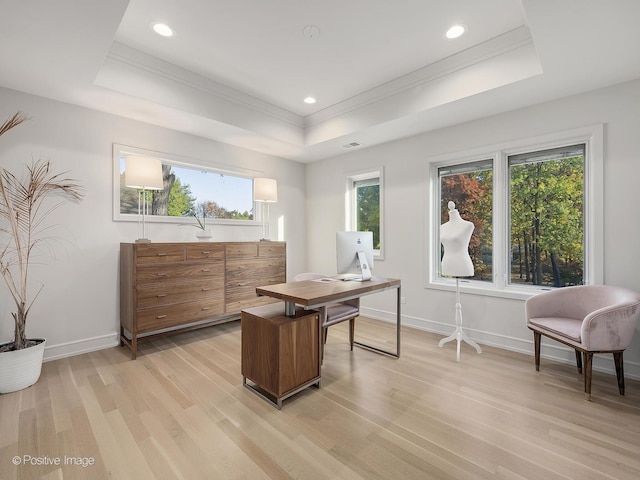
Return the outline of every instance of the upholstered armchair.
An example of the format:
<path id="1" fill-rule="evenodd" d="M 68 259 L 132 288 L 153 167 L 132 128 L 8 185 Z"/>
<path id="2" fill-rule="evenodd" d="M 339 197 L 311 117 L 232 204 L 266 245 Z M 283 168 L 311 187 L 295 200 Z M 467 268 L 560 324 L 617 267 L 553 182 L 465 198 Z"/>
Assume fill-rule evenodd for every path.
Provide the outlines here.
<path id="1" fill-rule="evenodd" d="M 542 293 L 528 299 L 525 304 L 527 326 L 534 332 L 534 346 L 536 371 L 540 370 L 540 354 L 541 336 L 545 336 L 575 349 L 578 372 L 582 374 L 584 367 L 584 389 L 587 400 L 591 397 L 592 363 L 594 353 L 613 353 L 620 395 L 624 395 L 623 351 L 630 345 L 640 313 L 640 294 L 621 287 L 601 285 L 565 287 Z"/>
<path id="2" fill-rule="evenodd" d="M 355 325 L 355 320 L 359 315 L 359 309 L 360 303 L 359 298 L 328 305 L 320 309 L 320 313 L 322 325 L 321 361 L 324 356 L 324 346 L 326 342 L 328 327 L 344 321 L 349 320 L 349 335 L 350 349 L 353 350 Z M 302 273 L 294 276 L 294 281 L 312 280 L 327 277 L 318 273 Z"/>

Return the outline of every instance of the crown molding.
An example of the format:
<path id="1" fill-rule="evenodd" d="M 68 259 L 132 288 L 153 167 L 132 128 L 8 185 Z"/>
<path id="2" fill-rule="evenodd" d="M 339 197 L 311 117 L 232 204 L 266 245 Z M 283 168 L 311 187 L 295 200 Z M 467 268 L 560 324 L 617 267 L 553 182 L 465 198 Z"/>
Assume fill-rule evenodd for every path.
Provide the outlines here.
<path id="1" fill-rule="evenodd" d="M 107 59 L 134 69 L 141 75 L 162 77 L 160 78 L 176 82 L 206 95 L 220 98 L 224 100 L 258 112 L 298 128 L 304 128 L 304 121 L 302 117 L 292 112 L 250 95 L 246 94 L 226 85 L 204 77 L 198 74 L 118 42 L 114 42 L 108 54 Z"/>
<path id="2" fill-rule="evenodd" d="M 363 107 L 373 104 L 393 95 L 424 85 L 462 70 L 482 63 L 528 45 L 533 45 L 533 40 L 528 27 L 522 26 L 455 54 L 373 88 L 319 111 L 304 117 L 304 128 L 320 124 Z"/>
<path id="3" fill-rule="evenodd" d="M 350 132 L 354 128 L 363 128 L 360 118 L 367 111 L 366 117 L 376 124 L 392 111 L 404 116 L 409 112 L 415 113 L 426 108 L 434 108 L 424 101 L 433 100 L 435 92 L 452 102 L 456 92 L 441 88 L 443 81 L 466 86 L 463 91 L 473 94 L 503 83 L 509 83 L 541 72 L 532 37 L 527 27 L 520 27 L 373 88 L 319 111 L 304 117 L 218 82 L 117 42 L 113 44 L 101 71 L 95 81 L 97 85 L 138 98 L 142 98 L 194 115 L 230 125 L 299 147 L 322 143 Z M 492 80 L 474 85 L 476 77 Z M 538 69 L 531 67 L 534 62 Z"/>

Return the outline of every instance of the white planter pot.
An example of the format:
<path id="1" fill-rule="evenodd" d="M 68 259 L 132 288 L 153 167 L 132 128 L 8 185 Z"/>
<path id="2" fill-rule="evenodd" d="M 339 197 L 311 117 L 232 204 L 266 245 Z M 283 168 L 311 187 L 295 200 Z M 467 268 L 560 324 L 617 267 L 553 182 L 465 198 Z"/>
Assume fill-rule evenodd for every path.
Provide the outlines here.
<path id="1" fill-rule="evenodd" d="M 199 241 L 206 242 L 210 242 L 213 235 L 210 229 L 205 229 L 207 230 L 200 230 L 196 235 Z"/>
<path id="2" fill-rule="evenodd" d="M 40 376 L 46 339 L 32 339 L 37 341 L 42 340 L 38 344 L 24 349 L 0 353 L 0 394 L 11 393 L 28 387 L 36 383 Z"/>

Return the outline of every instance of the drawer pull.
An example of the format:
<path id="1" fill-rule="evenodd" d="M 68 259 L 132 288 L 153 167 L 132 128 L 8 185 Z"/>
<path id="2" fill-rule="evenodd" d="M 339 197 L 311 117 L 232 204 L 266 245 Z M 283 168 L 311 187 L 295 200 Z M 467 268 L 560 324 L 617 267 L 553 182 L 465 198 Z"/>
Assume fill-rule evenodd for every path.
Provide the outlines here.
<path id="1" fill-rule="evenodd" d="M 240 286 L 245 286 L 248 284 L 245 282 L 241 282 L 236 285 Z"/>
<path id="2" fill-rule="evenodd" d="M 210 269 L 206 268 L 205 268 L 200 271 L 204 272 L 210 272 Z"/>
<path id="3" fill-rule="evenodd" d="M 203 287 L 202 290 L 204 292 L 212 290 L 210 289 L 212 288 Z"/>
<path id="4" fill-rule="evenodd" d="M 156 316 L 157 319 L 161 319 L 166 318 L 167 315 L 160 315 Z"/>
<path id="5" fill-rule="evenodd" d="M 210 251 L 202 251 L 203 256 L 204 255 L 206 255 L 210 254 Z"/>
<path id="6" fill-rule="evenodd" d="M 210 307 L 209 307 L 202 307 L 202 309 L 200 310 L 205 311 L 210 309 Z"/>
<path id="7" fill-rule="evenodd" d="M 166 294 L 157 294 L 157 298 L 167 297 L 166 296 L 168 295 Z"/>
<path id="8" fill-rule="evenodd" d="M 159 252 L 155 255 L 160 256 L 165 256 L 168 254 L 164 252 Z"/>
<path id="9" fill-rule="evenodd" d="M 167 276 L 167 273 L 163 272 L 159 273 L 157 273 L 158 278 L 159 277 L 162 277 Z"/>

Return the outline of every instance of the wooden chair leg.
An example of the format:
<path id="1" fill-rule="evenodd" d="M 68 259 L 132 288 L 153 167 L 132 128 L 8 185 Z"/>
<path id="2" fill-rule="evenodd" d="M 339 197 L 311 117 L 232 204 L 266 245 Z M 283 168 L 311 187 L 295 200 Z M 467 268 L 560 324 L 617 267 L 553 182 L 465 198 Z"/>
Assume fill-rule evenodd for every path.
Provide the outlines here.
<path id="1" fill-rule="evenodd" d="M 577 368 L 578 369 L 578 373 L 582 374 L 582 353 L 578 350 L 576 348 L 575 352 Z"/>
<path id="2" fill-rule="evenodd" d="M 534 345 L 535 363 L 536 371 L 539 371 L 540 367 L 540 357 L 541 337 L 541 333 L 534 331 Z"/>
<path id="3" fill-rule="evenodd" d="M 327 341 L 328 327 L 324 327 L 326 328 L 323 328 L 323 345 L 326 344 Z"/>
<path id="4" fill-rule="evenodd" d="M 616 372 L 619 390 L 620 395 L 624 395 L 625 393 L 624 377 L 623 360 L 623 352 L 621 351 L 619 352 L 615 352 L 613 353 Z"/>
<path id="5" fill-rule="evenodd" d="M 349 322 L 349 332 L 350 350 L 353 351 L 354 340 L 355 324 L 355 318 L 351 318 Z"/>
<path id="6" fill-rule="evenodd" d="M 591 392 L 592 372 L 592 368 L 593 352 L 583 352 L 584 380 L 584 387 L 586 399 L 589 400 L 591 399 Z"/>

